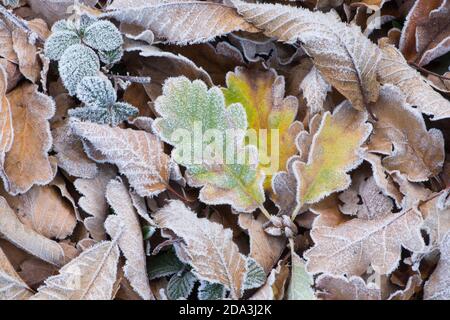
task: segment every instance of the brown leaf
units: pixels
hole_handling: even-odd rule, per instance
[[[438,120],[450,117],[450,102],[432,89],[432,88],[420,74],[416,70],[409,66],[402,54],[393,46],[381,40],[380,44],[383,54],[379,64],[377,73],[381,83],[386,84],[392,84],[398,86],[406,97],[406,101],[410,104],[416,106],[423,113],[432,116],[431,120]]]
[[[72,11],[69,9],[73,9],[74,1],[72,0],[28,0],[28,3],[33,11],[35,13],[42,17],[50,25],[59,20],[68,17]],[[88,5],[92,5],[96,4],[99,0],[81,0],[78,2]]]
[[[3,167],[6,153],[9,152],[12,146],[14,133],[12,123],[12,117],[9,100],[6,96],[7,84],[7,74],[4,68],[0,65],[0,174],[3,175]]]
[[[265,284],[254,293],[254,295],[248,300],[282,300],[285,293],[285,289],[290,272],[289,268],[286,263],[280,260],[276,268],[271,271],[267,279]]]
[[[264,224],[267,220],[263,215],[259,215],[255,220],[251,214],[243,214],[241,213],[238,220],[239,226],[248,232],[250,240],[250,252],[249,256],[257,261],[263,268],[267,275],[270,272],[280,257],[286,245],[286,240],[282,237],[273,237],[267,234],[264,230]]]
[[[316,287],[318,291],[318,297],[325,300],[381,300],[381,296],[380,289],[373,283],[367,283],[360,277],[353,276],[349,278],[342,276],[336,276],[325,274],[318,276],[316,283]]]
[[[38,288],[38,293],[31,298],[33,300],[109,300],[113,298],[113,288],[117,275],[117,267],[119,256],[119,251],[116,240],[101,242],[84,252],[60,269],[59,274],[51,277],[46,280],[44,285]]]
[[[391,214],[372,220],[365,220],[357,218],[341,224],[335,227],[321,226],[316,227],[310,232],[315,246],[304,254],[307,259],[307,271],[314,273],[324,272],[337,275],[362,275],[370,264],[379,274],[387,274],[391,272],[397,267],[400,256],[402,246],[410,251],[417,252],[423,250],[425,245],[420,232],[420,227],[423,221],[420,213],[415,209],[408,209],[395,214]]]
[[[371,108],[378,120],[374,124],[374,131],[370,139],[369,147],[369,151],[389,155],[382,160],[383,166],[389,171],[397,170],[406,175],[409,180],[414,182],[427,181],[430,177],[438,175],[442,169],[445,155],[444,150],[444,139],[442,133],[438,130],[433,128],[427,131],[425,123],[420,112],[406,104],[406,101],[401,91],[395,86],[387,85],[382,87],[379,100]]]
[[[424,287],[424,300],[450,300],[450,233],[447,233],[443,238],[440,247],[441,256],[438,265],[435,270],[426,283]]]
[[[237,14],[235,9],[220,3],[211,2],[172,0],[168,1],[116,0],[107,8],[113,10],[108,16],[110,16],[121,22],[132,23],[152,31],[157,38],[163,39],[166,43],[188,44],[212,41],[216,37],[224,35],[231,32],[241,30],[249,32],[255,32],[259,30],[248,23]]]
[[[78,202],[80,208],[91,216],[84,219],[84,225],[89,232],[93,239],[100,241],[106,239],[106,236],[104,226],[104,222],[108,213],[108,206],[105,195],[108,182],[116,176],[116,172],[111,166],[103,166],[95,177],[90,179],[76,179],[74,182],[74,186],[79,193],[82,194]]]
[[[162,228],[170,229],[183,239],[185,244],[180,245],[185,249],[189,256],[193,271],[199,279],[222,284],[231,291],[231,296],[235,299],[242,297],[244,277],[246,269],[246,257],[240,253],[237,246],[232,239],[232,231],[229,229],[225,229],[219,224],[210,221],[205,218],[197,218],[196,214],[190,210],[180,201],[171,201],[170,203],[155,214],[154,218],[157,224]]]
[[[141,228],[137,214],[132,202],[129,192],[123,182],[116,180],[112,180],[107,184],[106,197],[108,202],[116,214],[108,217],[104,226],[113,239],[120,230],[120,224],[123,223],[123,231],[118,240],[119,247],[123,253],[127,261],[124,267],[124,275],[129,281],[134,290],[145,300],[155,300],[150,288],[147,275],[146,260],[146,256],[144,250],[144,243]]]
[[[6,155],[4,167],[4,172],[2,176],[5,188],[10,194],[15,195],[26,192],[34,185],[43,185],[48,183],[54,178],[55,174],[47,152],[51,149],[52,141],[48,120],[52,117],[55,111],[55,106],[53,100],[49,97],[37,91],[38,87],[32,84],[23,84],[7,95],[11,105],[12,116],[14,131],[14,142],[11,149]]]
[[[2,197],[0,197],[0,235],[17,246],[43,260],[55,265],[62,265],[65,259],[65,255],[61,246],[56,242],[47,238],[46,238],[35,231],[29,226],[22,224],[8,204],[6,200]]]
[[[32,292],[28,286],[20,277],[16,272],[1,248],[0,249],[0,300],[26,300],[32,296]]]
[[[132,188],[141,196],[155,196],[166,189],[169,177],[169,157],[163,151],[163,145],[155,136],[147,132],[128,129],[122,129],[118,127],[113,128],[106,125],[100,125],[88,122],[72,121],[71,127],[77,135],[86,140],[105,157],[105,161],[116,165],[121,173],[127,177]]]
[[[450,11],[450,1],[446,0],[417,0],[406,18],[406,22],[402,32],[399,48],[407,60],[416,63],[421,66],[426,65],[435,59],[447,53],[450,49],[450,21],[449,17]]]

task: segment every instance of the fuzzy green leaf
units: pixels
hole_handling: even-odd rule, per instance
[[[213,283],[206,281],[201,281],[198,290],[198,299],[201,300],[220,300],[224,299],[227,291],[223,285],[218,283]]]
[[[263,268],[253,259],[248,257],[246,265],[246,272],[244,282],[244,289],[250,289],[257,288],[263,285],[266,281],[266,275]]]
[[[106,107],[110,106],[116,102],[117,96],[115,91],[110,81],[100,77],[97,76],[93,77],[86,77],[81,80],[77,87],[77,96],[82,102],[91,107]]]
[[[190,272],[186,272],[181,275],[176,274],[171,277],[167,286],[167,297],[171,300],[176,300],[182,298],[187,298],[191,293],[195,283],[197,280],[196,276]]]
[[[81,42],[80,38],[75,32],[71,31],[59,31],[55,32],[46,40],[44,48],[44,52],[47,57],[52,60],[59,60],[67,48],[71,46]]]
[[[108,21],[98,21],[86,28],[83,39],[86,44],[95,49],[105,51],[111,51],[116,49],[122,45],[123,41],[122,36],[120,32],[115,26],[115,25]]]
[[[174,251],[170,250],[165,252],[160,253],[156,256],[150,260],[148,267],[148,275],[150,280],[167,276],[172,275],[179,272],[184,269],[185,265],[178,259]]]

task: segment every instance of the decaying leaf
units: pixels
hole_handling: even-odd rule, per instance
[[[332,90],[330,86],[325,80],[320,73],[316,67],[313,67],[301,83],[300,87],[307,102],[309,110],[311,114],[315,114],[320,112],[324,109],[323,106],[326,99],[328,92]]]
[[[324,114],[319,130],[314,136],[307,163],[299,161],[293,162],[293,170],[298,183],[297,192],[297,199],[302,204],[314,203],[322,199],[326,196],[334,192],[346,189],[350,185],[351,180],[347,173],[359,165],[362,161],[362,144],[368,137],[372,130],[372,126],[366,122],[367,118],[367,113],[357,111],[351,108],[349,104],[344,103],[336,108],[332,114],[328,112]]]
[[[116,214],[116,216],[109,216],[105,223],[106,229],[113,239],[121,229],[123,223],[123,231],[118,240],[118,244],[127,261],[124,267],[124,274],[127,278],[134,289],[143,299],[147,300],[154,299],[152,292],[151,292],[147,276],[146,265],[146,258],[144,250],[144,243],[142,235],[141,227],[128,190],[122,181],[112,180],[107,184],[106,195],[106,199]]]
[[[52,98],[37,91],[38,86],[30,84],[23,84],[7,95],[11,108],[14,133],[14,142],[10,151],[6,154],[4,168],[4,172],[2,176],[5,188],[10,194],[15,195],[26,192],[34,185],[43,185],[49,183],[55,175],[49,159],[48,152],[53,144],[48,121],[55,112],[55,105]]]
[[[156,223],[162,228],[170,229],[184,240],[185,245],[182,245],[188,254],[194,273],[199,279],[222,284],[230,291],[233,298],[238,298],[242,296],[244,278],[246,267],[246,257],[240,253],[237,246],[232,239],[232,231],[228,229],[224,229],[221,225],[209,221],[205,218],[199,218],[179,201],[172,201],[154,215]]]
[[[121,173],[127,176],[131,186],[141,196],[154,196],[165,190],[169,176],[169,158],[163,151],[161,142],[153,135],[149,133],[130,129],[112,128],[107,125],[101,125],[88,122],[82,122],[74,120],[71,124],[74,133],[86,140],[105,157],[104,162],[115,164]]]
[[[381,300],[381,296],[380,289],[373,283],[366,283],[361,277],[353,276],[349,278],[342,276],[336,276],[325,274],[318,277],[316,281],[316,285],[318,289],[318,297],[325,300]]]
[[[41,235],[28,226],[21,223],[14,212],[3,197],[0,197],[0,236],[6,239],[15,245],[43,260],[58,266],[64,264],[65,256],[63,249],[58,243]]]
[[[422,76],[414,69],[408,65],[405,59],[402,55],[395,47],[381,40],[380,46],[383,54],[379,64],[377,73],[381,83],[386,84],[392,84],[398,86],[406,97],[406,101],[410,104],[416,106],[423,113],[432,116],[432,120],[438,120],[450,117],[450,102],[442,97],[439,93],[435,92]]]
[[[26,300],[32,296],[32,292],[28,286],[20,277],[16,272],[1,248],[0,249],[0,300]]]
[[[116,240],[101,242],[84,252],[60,269],[59,274],[51,277],[46,280],[44,285],[38,288],[38,292],[30,299],[35,300],[109,300],[113,298],[113,287],[116,280],[119,255],[119,251]]]
[[[365,220],[357,218],[341,224],[335,227],[319,226],[313,229],[311,233],[315,246],[305,253],[308,271],[314,273],[324,272],[336,275],[362,275],[370,264],[379,274],[387,274],[391,272],[397,267],[402,247],[414,252],[419,252],[424,249],[425,245],[420,233],[420,227],[423,221],[421,214],[415,209],[411,208],[398,213],[394,213],[372,220]]]
[[[0,172],[3,171],[3,167],[5,159],[5,154],[10,151],[13,142],[14,130],[13,132],[12,118],[9,100],[6,96],[7,86],[7,74],[5,69],[1,65],[0,67],[0,125],[0,168],[1,166]]]
[[[312,12],[306,9],[287,6],[267,4],[254,4],[233,0],[233,3],[243,17],[259,29],[263,29],[265,34],[284,42],[293,43],[299,42],[304,50],[311,56],[316,67],[328,82],[350,100],[354,108],[358,110],[364,110],[368,103],[376,101],[379,93],[379,84],[376,78],[376,68],[381,55],[379,49],[368,38],[364,37],[359,28],[355,26],[350,26],[343,23],[332,13],[325,14],[320,12]]]
[[[424,287],[424,299],[429,300],[450,300],[450,233],[447,233],[443,238],[440,247],[440,252],[441,254],[439,262],[435,270],[427,282]]]
[[[369,148],[370,151],[388,155],[382,161],[383,166],[389,171],[399,171],[407,177],[411,181],[417,182],[424,181],[440,173],[444,160],[444,139],[440,130],[434,129],[427,130],[426,126],[421,113],[407,104],[404,96],[398,88],[390,85],[382,86],[379,99],[372,107],[372,111],[376,116],[378,120],[374,123],[373,133],[370,139]]]
[[[168,1],[147,1],[139,0],[135,1],[125,0],[115,0],[109,8],[114,11],[108,15],[122,22],[134,24],[144,28],[149,29],[159,38],[171,43],[184,44],[189,44],[209,41],[219,36],[235,31],[241,30],[250,32],[254,32],[258,30],[248,23],[238,15],[235,9],[220,3],[213,2],[191,1],[174,0]]]

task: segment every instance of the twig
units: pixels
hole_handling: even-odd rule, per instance
[[[436,73],[426,69],[420,66],[415,63],[408,63],[416,69],[420,71],[437,77],[443,80],[447,80],[450,81],[450,78]]]
[[[151,78],[149,77],[134,76],[122,75],[116,75],[110,74],[112,75],[108,75],[108,77],[117,80],[122,80],[136,83],[143,84],[147,84],[151,82]]]
[[[2,5],[0,5],[0,14],[1,14],[10,22],[15,26],[20,29],[24,31],[28,36],[42,43],[46,42],[39,35],[29,28],[27,22],[20,18],[15,15],[15,14],[8,10]]]

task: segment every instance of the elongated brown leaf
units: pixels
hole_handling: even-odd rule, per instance
[[[30,84],[24,84],[13,91],[7,96],[11,105],[12,116],[14,131],[14,142],[11,149],[6,155],[2,178],[6,189],[10,194],[15,195],[26,192],[34,185],[41,185],[46,184],[52,180],[55,174],[48,156],[48,152],[51,148],[52,142],[48,120],[52,117],[55,112],[55,105],[53,101],[50,97],[38,92],[38,86]]]
[[[325,300],[381,300],[381,293],[379,288],[373,283],[366,284],[366,283],[362,278],[354,276],[347,278],[343,276],[336,276],[325,274],[318,277],[316,281],[316,287],[319,292],[318,297]]]
[[[1,248],[0,249],[0,300],[25,300],[32,296],[32,292],[28,286],[20,277],[16,272]]]
[[[3,167],[5,159],[5,154],[11,149],[13,141],[13,135],[14,135],[12,123],[12,116],[9,101],[6,96],[7,85],[7,74],[5,69],[0,64],[0,172],[3,171]]]
[[[450,102],[442,97],[439,93],[435,92],[422,76],[414,69],[408,65],[405,59],[402,55],[396,48],[385,41],[381,41],[380,46],[383,52],[381,61],[380,61],[377,73],[381,83],[385,84],[389,83],[398,86],[402,91],[406,97],[407,102],[412,105],[417,107],[422,113],[432,116],[431,120],[438,120],[450,117]]]
[[[440,246],[440,251],[441,253],[440,260],[437,267],[425,285],[424,290],[424,299],[429,300],[450,300],[450,231],[444,237]]]
[[[259,31],[237,14],[235,9],[219,3],[213,2],[174,0],[166,0],[164,1],[124,1],[116,1],[108,8],[115,11],[107,15],[123,22],[134,24],[152,31],[157,38],[164,39],[167,43],[188,44],[206,42],[231,32],[240,30],[245,31],[252,32]]]
[[[160,227],[169,229],[184,240],[185,245],[182,244],[189,256],[193,271],[199,279],[206,280],[211,282],[220,283],[230,290],[233,298],[238,298],[242,296],[244,278],[246,267],[246,258],[239,251],[237,246],[232,239],[232,231],[229,229],[225,229],[220,225],[210,221],[205,218],[198,218],[195,213],[185,207],[183,203],[179,201],[171,201],[168,205],[163,208],[154,215],[155,221]]]
[[[330,13],[312,12],[305,9],[288,6],[265,4],[251,4],[236,0],[232,0],[238,11],[246,20],[258,28],[263,29],[265,34],[271,37],[275,37],[280,41],[291,43],[299,42],[307,54],[311,56],[316,67],[328,82],[351,101],[353,108],[360,110],[364,110],[368,103],[376,101],[379,93],[379,84],[376,78],[376,69],[380,56],[380,51],[372,42],[363,35],[358,27],[344,24],[335,14]]]
[[[75,134],[86,140],[105,157],[104,161],[111,163],[116,165],[121,173],[127,176],[131,186],[141,196],[154,196],[165,190],[169,176],[169,158],[163,151],[162,143],[153,135],[146,132],[129,129],[113,128],[106,125],[100,125],[88,122],[73,121],[71,124]]]
[[[120,222],[124,224],[123,231],[118,241],[119,247],[123,253],[127,261],[124,267],[124,275],[129,281],[134,290],[145,300],[154,299],[152,292],[151,292],[147,275],[146,260],[142,233],[141,228],[136,211],[134,208],[129,192],[123,182],[116,180],[112,180],[107,184],[106,197],[108,202],[116,214],[108,217],[105,223],[106,228],[111,237],[115,238],[120,229]]]
[[[38,288],[38,293],[31,298],[33,300],[110,300],[113,296],[113,287],[116,280],[119,255],[119,251],[116,240],[110,241],[100,242],[77,257],[60,269],[59,274],[51,277],[46,280],[44,285]]]
[[[5,198],[0,197],[0,236],[6,239],[17,246],[43,260],[55,265],[63,265],[65,256],[62,247],[54,241],[44,237],[32,229],[32,228],[21,223],[13,211],[9,206]]]

